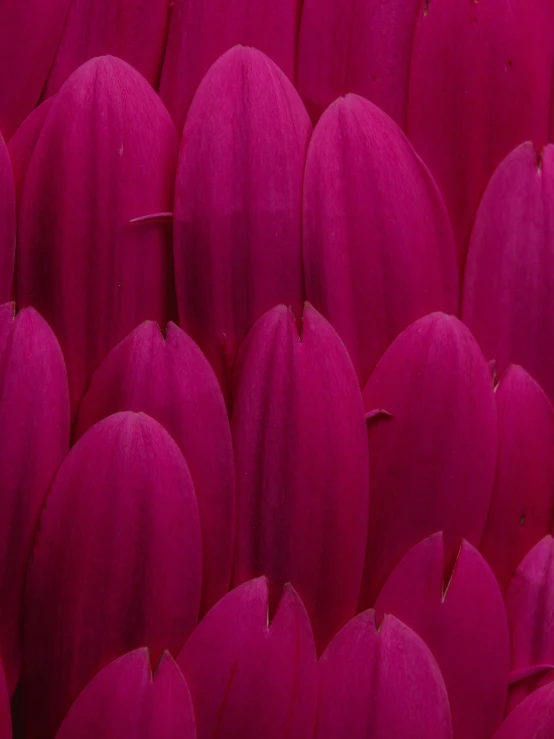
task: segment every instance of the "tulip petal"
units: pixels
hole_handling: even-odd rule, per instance
[[[398,126],[373,104],[353,94],[332,104],[316,126],[308,151],[304,190],[303,219],[303,259],[307,299],[331,322],[343,340],[352,358],[360,383],[364,383],[378,360],[399,333],[415,320],[435,310],[458,313],[459,282],[453,236],[447,213],[435,183]]]
[[[293,83],[295,78],[296,48],[300,16],[301,0],[280,0],[279,4],[271,0],[233,0],[232,5],[226,0],[175,0],[172,5],[167,44],[160,83],[160,95],[172,116],[178,131],[182,131],[191,102],[202,79],[212,64],[227,51],[238,44],[255,47],[268,56]]]
[[[0,303],[6,302],[12,297],[11,293],[14,271],[16,236],[16,206],[15,201],[14,178],[11,162],[5,142],[0,133]]]
[[[472,233],[464,281],[462,309],[462,317],[479,342],[487,359],[496,359],[498,373],[502,374],[510,362],[518,364],[528,371],[554,402],[554,351],[548,338],[554,335],[554,146],[546,147],[538,164],[533,146],[528,142],[514,150],[496,170],[481,201]]]
[[[523,558],[536,543],[552,530],[554,503],[554,413],[551,403],[540,387],[520,366],[511,365],[502,377],[495,393],[498,416],[498,459],[493,494],[480,550],[493,569],[503,591]]]
[[[195,722],[191,698],[185,681],[179,669],[169,654],[165,651],[153,676],[147,648],[141,648],[129,653],[109,664],[86,686],[70,709],[55,739],[152,739],[160,737],[164,739],[196,739]]]
[[[308,616],[300,599],[290,585],[286,586],[272,622],[268,618],[268,585],[265,578],[258,578],[241,586],[224,597],[207,615],[189,638],[177,658],[190,690],[195,711],[199,739],[233,739],[237,737],[244,739],[282,739],[304,739],[314,735],[317,701],[317,667],[315,646]]]
[[[525,1],[488,0],[484,2],[451,0],[425,0],[421,5],[413,41],[408,112],[408,134],[415,148],[429,167],[444,195],[453,223],[461,266],[464,262],[473,217],[481,195],[495,168],[514,147],[530,139],[539,151],[548,140],[554,45],[552,39],[552,3],[548,0]]]
[[[419,0],[366,0],[361,3],[354,0],[343,2],[336,0],[304,0],[300,29],[298,54],[297,87],[313,120],[317,120],[324,110],[337,98],[348,93],[356,93],[373,102],[404,128],[406,120],[411,47]]]
[[[166,340],[154,322],[145,322],[115,347],[95,373],[81,404],[76,431],[78,437],[100,419],[118,411],[128,410],[145,412],[162,424],[178,444],[190,470],[198,502],[202,532],[203,556],[203,592],[201,612],[205,612],[228,591],[231,573],[235,517],[233,452],[228,418],[220,387],[210,365],[192,340],[173,323],[169,323]]]
[[[31,112],[39,100],[60,39],[71,0],[8,0],[0,4],[0,133],[8,140],[22,122]]]
[[[263,313],[281,302],[292,306],[299,315],[302,299],[301,235],[301,200],[305,157],[311,126],[306,112],[293,86],[274,64],[257,50],[236,47],[215,63],[204,79],[196,95],[185,126],[178,165],[174,214],[174,245],[177,295],[180,325],[199,345],[208,358],[228,397],[231,370],[240,344],[253,324]]]
[[[310,616],[318,649],[323,649],[335,633],[354,615],[359,593],[366,540],[369,494],[367,441],[361,395],[350,359],[335,331],[316,310],[306,303],[300,339],[292,312],[279,305],[257,321],[241,350],[237,372],[236,400],[231,423],[234,444],[237,487],[237,531],[234,578],[237,584],[263,573],[269,577],[273,597],[289,581],[297,590]]]
[[[417,321],[401,334],[382,357],[363,390],[365,409],[386,408],[393,416],[368,423],[371,492],[372,496],[366,561],[360,608],[371,606],[388,575],[409,549],[422,539],[438,530],[444,530],[448,548],[457,547],[461,536],[478,547],[484,529],[493,487],[497,455],[497,414],[489,370],[475,341],[465,326],[455,318],[437,312]]]
[[[534,546],[519,565],[506,591],[505,602],[511,638],[511,661],[512,670],[521,670],[537,665],[554,664],[554,539],[549,534]],[[552,673],[541,673],[528,680],[523,680],[514,685],[510,692],[509,708],[513,708],[535,688],[553,680]]]
[[[376,614],[391,613],[408,625],[425,641],[434,655],[442,672],[448,692],[452,714],[454,739],[488,739],[501,722],[506,701],[509,665],[509,638],[507,620],[501,593],[493,573],[478,551],[463,540],[452,574],[447,577],[443,537],[440,532],[421,542],[406,555],[390,576],[377,599]]]
[[[68,79],[53,103],[32,156],[24,183],[19,218],[19,235],[17,261],[17,297],[22,306],[33,304],[50,323],[59,340],[67,362],[73,415],[93,372],[111,349],[142,321],[152,318],[165,328],[171,306],[171,237],[167,225],[156,223],[129,224],[132,218],[171,209],[178,142],[171,119],[148,83],[126,63],[112,57],[101,57],[84,64]]]
[[[407,739],[452,739],[452,729],[449,702],[442,674],[432,654],[421,638],[393,616],[385,616],[380,628],[376,628],[374,611],[366,611],[350,621],[334,638],[319,660],[319,697],[316,739],[336,739],[343,736],[352,739],[390,739],[395,736]]]
[[[29,571],[25,608],[23,683],[26,699],[34,710],[26,712],[27,737],[51,739],[73,700],[102,667],[131,649],[145,645],[152,649],[154,663],[167,647],[174,655],[195,626],[199,607],[201,583],[201,539],[197,505],[192,481],[180,449],[161,425],[148,416],[125,411],[99,422],[75,445],[60,468],[47,497]]]
[[[541,688],[527,698],[507,717],[491,739],[550,739],[554,733],[554,683]]]
[[[24,583],[40,512],[49,486],[69,447],[69,400],[67,376],[62,354],[56,338],[44,320],[32,309],[25,309],[14,318],[14,304],[5,304],[0,309],[0,601],[0,651],[10,695],[14,693],[21,667],[21,618]]]
[[[10,701],[3,668],[1,661],[0,663],[0,739],[12,739],[12,726],[10,710]]]

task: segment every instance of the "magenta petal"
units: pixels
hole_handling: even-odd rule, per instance
[[[196,739],[194,712],[189,691],[181,672],[169,654],[165,651],[153,676],[148,649],[141,648],[120,657],[98,673],[79,695],[63,722],[55,739],[153,739]]]
[[[425,641],[433,653],[443,674],[448,692],[452,714],[454,739],[488,739],[502,719],[506,701],[509,665],[509,638],[506,614],[500,590],[493,573],[478,551],[467,542],[463,541],[451,574],[447,572],[443,536],[439,532],[415,546],[394,570],[381,591],[376,604],[376,614],[391,613],[408,625]]]
[[[293,83],[295,78],[296,48],[300,16],[301,0],[281,0],[277,3],[273,0],[235,0],[231,3],[227,0],[175,0],[172,5],[167,44],[160,83],[160,96],[170,112],[177,128],[181,132],[194,95],[208,69],[220,56],[238,44],[255,47],[268,56]]]
[[[496,170],[483,196],[472,231],[463,288],[462,317],[479,342],[487,359],[496,359],[498,373],[502,374],[510,362],[522,365],[554,401],[554,349],[549,337],[554,336],[554,145],[546,147],[538,164],[533,145],[526,143],[513,151]]]
[[[0,661],[0,739],[12,739],[12,726],[10,708],[10,700],[8,692],[2,663]]]
[[[76,431],[78,437],[100,419],[118,411],[128,410],[145,412],[162,424],[171,434],[181,449],[191,473],[198,502],[202,532],[203,554],[203,592],[201,612],[205,612],[228,591],[231,573],[235,521],[234,468],[230,429],[225,406],[219,385],[211,367],[194,342],[173,323],[169,323],[166,340],[154,322],[146,322],[126,337],[108,356],[94,375],[81,404]]]
[[[453,223],[461,263],[463,263],[474,213],[482,193],[495,168],[514,147],[530,139],[539,150],[547,142],[551,100],[551,80],[553,61],[552,0],[517,1],[426,0],[422,3],[413,41],[408,112],[408,134],[415,148],[431,170],[443,192]],[[525,192],[522,185],[517,191]]]
[[[234,440],[237,492],[237,532],[234,579],[237,584],[263,573],[269,577],[273,597],[289,580],[297,590],[310,616],[319,651],[355,613],[362,573],[367,529],[369,494],[367,443],[362,399],[350,359],[335,331],[316,310],[306,303],[300,339],[292,312],[280,305],[261,317],[250,333],[239,356],[236,397],[231,426]]]
[[[550,739],[554,734],[554,683],[543,687],[531,695],[525,700],[507,717],[491,739]]]
[[[16,239],[16,208],[13,170],[6,145],[0,132],[0,303],[7,301],[12,297],[11,293],[13,280],[14,270]]]
[[[126,63],[112,57],[100,57],[82,66],[66,82],[53,103],[32,156],[24,184],[20,209],[17,261],[17,299],[23,305],[33,304],[51,324],[60,342],[67,362],[73,414],[94,370],[111,349],[142,321],[152,318],[165,328],[172,300],[171,232],[165,223],[129,223],[132,218],[171,210],[178,140],[169,115],[148,83]]]
[[[32,309],[23,310],[15,318],[13,303],[0,306],[0,605],[0,651],[10,696],[15,689],[21,666],[21,616],[24,582],[40,512],[49,486],[69,447],[69,400],[67,376],[62,354],[55,336],[44,320]]]
[[[368,425],[371,491],[372,495],[366,562],[360,607],[371,605],[385,580],[404,554],[419,541],[438,530],[445,530],[448,548],[462,536],[478,547],[484,529],[493,486],[497,454],[497,414],[489,370],[475,341],[466,327],[455,318],[435,313],[416,322],[401,334],[382,357],[363,390],[365,410],[384,407],[393,417],[372,420]]]
[[[430,650],[418,635],[393,616],[386,616],[377,630],[374,611],[366,611],[350,621],[334,638],[319,660],[319,697],[316,739],[337,739],[342,736],[352,739],[452,739],[452,729],[449,702],[442,674]]]
[[[39,101],[45,81],[56,51],[71,0],[4,0],[0,5],[0,132],[8,140],[18,127]]]
[[[273,620],[269,624],[268,605],[268,584],[264,577],[246,583],[228,594],[209,612],[190,637],[179,654],[177,661],[183,672],[190,690],[195,711],[198,739],[283,739],[306,739],[313,736],[317,702],[317,667],[315,646],[308,616],[300,599],[290,585],[286,586]]]
[[[199,345],[209,359],[226,393],[238,347],[257,318],[281,301],[300,313],[302,296],[301,237],[301,202],[305,155],[312,128],[305,110],[293,86],[269,59],[256,50],[236,47],[223,56],[209,71],[197,92],[186,123],[179,157],[174,215],[174,245],[177,295],[180,324]]]
[[[504,592],[517,566],[529,550],[552,529],[554,506],[554,412],[550,401],[535,381],[519,366],[511,365],[502,377],[495,393],[498,415],[498,460],[491,504],[480,550],[491,566]]]
[[[354,94],[332,104],[315,128],[308,152],[304,191],[303,220],[303,258],[307,299],[333,324],[350,352],[360,383],[364,383],[381,355],[401,331],[417,319],[435,310],[458,313],[459,281],[452,230],[441,196],[429,173],[398,126],[373,104]]]
[[[537,665],[554,664],[554,539],[549,535],[536,544],[519,565],[506,592],[505,602],[510,630],[512,648],[511,653],[512,670],[520,670]],[[510,691],[510,708],[514,707],[534,688],[552,680],[552,674],[538,674],[534,679],[518,682]]]
[[[199,609],[201,581],[201,538],[197,504],[192,481],[180,449],[160,424],[144,414],[127,412],[113,415],[97,424],[75,445],[60,468],[47,498],[32,558],[27,585],[23,672],[25,699],[34,709],[26,713],[28,738],[52,738],[71,702],[102,667],[127,651],[145,645],[151,649],[154,664],[167,647],[174,655],[195,626]]]
[[[400,126],[405,127],[407,106],[411,47],[419,0],[347,0],[304,0],[299,39],[297,79],[297,87],[314,121],[337,98],[348,93],[355,93],[372,101],[395,120]]]

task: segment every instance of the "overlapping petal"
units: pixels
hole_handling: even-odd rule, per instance
[[[265,578],[259,578],[244,584],[224,597],[205,617],[187,641],[177,658],[190,690],[196,715],[198,738],[240,739],[282,739],[303,739],[313,736],[317,704],[317,666],[315,646],[309,619],[301,600],[290,585],[285,587],[273,619],[269,622],[269,588]]]
[[[179,448],[162,426],[146,415],[124,412],[100,421],[79,440],[62,465],[48,494],[33,552],[26,590],[23,675],[25,698],[33,708],[25,714],[28,738],[52,738],[73,700],[98,671],[115,658],[139,646],[149,646],[155,663],[167,647],[174,655],[197,623],[201,586],[201,538],[197,504],[190,474]]]
[[[453,570],[449,572],[442,533],[432,536],[415,546],[397,566],[381,591],[376,604],[377,618],[386,613],[393,614],[414,630],[428,645],[435,657],[444,677],[451,707],[454,739],[488,739],[501,722],[506,702],[509,664],[509,638],[506,614],[500,590],[493,573],[478,551],[463,540]]]
[[[203,558],[203,594],[201,608],[203,614],[227,592],[230,583],[235,524],[234,467],[230,428],[220,387],[210,365],[192,340],[173,323],[169,322],[166,339],[154,322],[146,322],[136,329],[111,351],[94,375],[81,404],[76,430],[78,437],[100,419],[118,411],[128,410],[145,412],[162,424],[178,443],[191,473],[198,503],[202,530]]]
[[[227,395],[233,363],[240,344],[253,324],[266,311],[282,301],[300,313],[302,298],[301,236],[301,201],[305,156],[312,125],[297,93],[281,71],[259,51],[238,47],[228,52],[215,63],[202,82],[187,118],[179,157],[174,208],[174,245],[177,295],[180,325],[199,345],[209,359]]]
[[[0,132],[0,304],[12,298],[11,292],[13,280],[16,242],[16,211],[14,181],[14,176],[7,148]]]
[[[276,595],[289,580],[297,590],[310,616],[318,649],[323,649],[335,633],[354,615],[359,594],[366,539],[369,493],[369,469],[363,405],[353,366],[340,339],[330,325],[311,305],[305,304],[300,338],[292,311],[279,305],[257,321],[241,350],[238,364],[236,398],[231,425],[234,445],[237,487],[237,532],[234,579],[236,584],[265,573]]]
[[[497,415],[490,373],[477,344],[465,326],[453,317],[436,312],[415,322],[398,337],[379,362],[363,390],[364,405],[367,412],[377,409],[385,409],[391,416],[368,421],[368,433],[372,500],[361,607],[371,605],[388,575],[407,551],[419,541],[438,530],[444,530],[449,551],[462,536],[478,547],[484,529],[493,487],[497,455]]]
[[[492,739],[549,739],[554,733],[554,683],[543,687],[531,695],[509,715],[495,733]]]
[[[373,104],[356,95],[349,95],[333,103],[316,126],[309,148],[306,167],[303,208],[303,260],[307,299],[331,322],[345,343],[353,360],[360,383],[364,383],[381,355],[401,331],[414,321],[434,310],[458,313],[459,281],[453,236],[447,213],[438,190],[428,171],[396,124]]]

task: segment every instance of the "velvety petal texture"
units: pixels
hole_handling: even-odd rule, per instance
[[[338,739],[344,736],[353,739],[451,739],[452,732],[450,709],[444,680],[433,655],[420,637],[393,616],[386,615],[377,629],[373,610],[362,613],[348,623],[333,639],[319,660],[319,697],[316,739]]]
[[[125,335],[146,319],[157,320],[162,327],[166,325],[172,300],[171,229],[162,221],[133,222],[136,218],[171,210],[178,141],[171,119],[150,85],[131,66],[113,57],[100,57],[84,64],[69,78],[54,100],[28,167],[19,214],[17,274],[17,300],[24,306],[33,304],[49,322],[58,337],[67,362],[73,413],[98,364]]]
[[[12,297],[11,292],[13,280],[16,242],[16,205],[15,200],[14,177],[9,155],[5,142],[0,132],[0,303],[7,301]]]
[[[373,104],[356,95],[349,95],[332,104],[316,126],[308,152],[305,177],[303,213],[303,257],[306,298],[333,324],[349,350],[360,382],[364,383],[378,360],[399,333],[415,320],[433,311],[458,312],[459,281],[453,235],[444,204],[434,181],[398,126]]]
[[[0,4],[0,134],[9,139],[21,123],[33,109],[39,100],[60,39],[71,0],[7,0]]]
[[[128,410],[145,412],[162,424],[177,442],[185,458],[194,483],[201,521],[203,550],[203,593],[201,609],[204,613],[229,590],[231,571],[235,522],[234,467],[230,428],[222,393],[211,367],[194,342],[171,321],[168,326],[166,339],[154,322],[144,322],[113,349],[94,375],[81,404],[76,431],[78,437],[100,419],[118,411]]]
[[[55,739],[169,739],[196,739],[194,712],[189,691],[181,672],[168,652],[164,652],[153,676],[148,649],[142,648],[129,653],[109,664],[86,686],[70,709]]]
[[[10,709],[10,702],[3,667],[0,661],[0,739],[12,739],[12,727]]]
[[[49,739],[54,735],[70,705],[95,674],[115,658],[138,646],[149,646],[155,664],[166,647],[175,654],[197,623],[201,584],[201,538],[198,510],[190,474],[178,446],[160,424],[142,413],[118,413],[98,423],[75,445],[60,468],[46,500],[30,566],[26,595],[23,674],[25,697],[34,710],[26,712],[27,737]]]
[[[395,120],[401,127],[405,127],[412,39],[420,0],[346,0],[304,0],[299,38],[297,80],[297,87],[314,121],[337,98],[348,93],[356,93],[372,101]]]
[[[554,145],[547,146],[538,161],[533,145],[526,143],[514,150],[496,170],[483,196],[472,231],[463,289],[462,318],[473,332],[488,359],[496,360],[498,373],[502,374],[510,362],[517,363],[530,373],[554,401],[554,346],[549,339],[554,335]]]
[[[376,409],[385,409],[392,417],[372,418],[368,423],[368,434],[372,501],[361,607],[371,606],[385,580],[404,554],[419,541],[438,530],[444,530],[449,551],[463,537],[478,547],[484,529],[493,487],[497,455],[497,415],[490,373],[479,347],[466,327],[454,317],[436,313],[415,322],[398,337],[379,362],[362,391],[366,412]]]
[[[450,0],[425,0],[421,5],[413,41],[408,112],[408,134],[415,148],[429,167],[443,191],[453,224],[461,262],[464,258],[475,210],[484,189],[495,168],[514,147],[530,139],[538,150],[549,140],[549,126],[554,43],[552,34],[553,10],[551,0],[511,0],[489,0],[485,2]],[[517,183],[523,192],[523,183]]]
[[[234,578],[236,584],[265,573],[273,589],[272,599],[288,581],[296,588],[310,615],[318,649],[323,649],[335,633],[354,615],[359,594],[366,539],[369,493],[369,472],[365,420],[360,390],[346,349],[329,323],[309,304],[305,306],[300,335],[291,310],[279,305],[257,321],[243,346],[238,364],[236,398],[231,425],[234,445],[237,487],[237,529]]]
[[[546,395],[534,380],[519,366],[511,365],[502,377],[495,393],[498,416],[498,459],[493,494],[480,550],[491,566],[503,591],[522,559],[533,546],[552,530],[554,510],[554,411]]]
[[[209,68],[219,57],[237,44],[254,47],[267,55],[293,83],[295,78],[296,48],[300,16],[301,0],[281,0],[277,3],[272,0],[234,0],[231,4],[226,0],[174,0],[171,6],[171,17],[160,85],[160,95],[171,114],[180,134],[193,97],[202,79]]]
[[[311,131],[311,124],[299,96],[282,72],[262,52],[236,46],[215,63],[200,85],[187,119],[182,141],[177,176],[174,215],[174,246],[177,296],[180,325],[197,342],[208,358],[226,393],[238,347],[257,318],[278,303],[291,304],[299,316],[302,301],[301,230],[302,186],[306,151]]]
[[[49,486],[69,447],[69,399],[67,375],[60,347],[52,331],[34,309],[25,309],[14,317],[14,304],[0,305],[0,605],[0,652],[10,696],[15,689],[21,666],[21,624],[24,583],[40,511]]]
[[[531,695],[515,710],[508,716],[494,735],[492,739],[550,739],[554,734],[554,683],[541,688]]]
[[[506,702],[509,664],[509,637],[507,620],[501,592],[492,571],[477,550],[467,542],[463,541],[453,568],[448,568],[442,533],[438,533],[419,543],[403,559],[390,576],[377,599],[376,610],[378,619],[385,613],[393,614],[414,630],[426,643],[434,654],[445,680],[451,707],[454,739],[488,739],[501,722]]]
[[[72,72],[89,59],[106,54],[111,54],[126,61],[145,77],[152,86],[157,87],[164,53],[169,13],[169,0],[71,0],[68,15],[54,61],[48,75],[43,96],[48,97],[57,92]]]
[[[244,584],[224,597],[204,618],[185,644],[177,659],[189,687],[196,715],[198,739],[260,739],[305,739],[313,736],[317,704],[317,666],[315,646],[309,619],[301,600],[289,584],[285,588],[273,619],[269,621],[269,593],[266,578],[259,578]]]

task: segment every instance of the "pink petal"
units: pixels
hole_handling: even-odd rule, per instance
[[[336,739],[343,736],[352,739],[452,739],[452,729],[449,702],[442,674],[432,654],[420,637],[393,616],[386,616],[377,630],[374,611],[366,611],[350,621],[334,638],[319,660],[319,697],[316,739]]]
[[[333,324],[349,350],[361,384],[365,382],[379,358],[400,332],[415,320],[435,310],[457,313],[458,309],[459,280],[452,231],[442,199],[429,173],[397,125],[374,105],[354,94],[332,104],[315,128],[308,152],[304,191],[303,224],[303,257],[307,299]]]
[[[268,575],[272,589],[272,599],[289,580],[298,591],[310,616],[318,649],[323,649],[335,633],[355,614],[362,573],[366,538],[369,496],[367,443],[362,401],[352,364],[336,333],[317,311],[306,303],[300,339],[292,312],[280,305],[261,317],[250,333],[239,356],[236,398],[231,424],[235,453],[238,516],[234,576],[237,584],[263,573]]]
[[[498,414],[499,446],[497,469],[490,509],[480,549],[495,573],[502,589],[504,591],[517,566],[528,551],[552,529],[554,505],[554,413],[551,403],[536,382],[519,366],[511,365],[502,377],[495,393]]]
[[[166,340],[154,322],[146,322],[136,329],[114,348],[95,373],[81,404],[76,433],[78,437],[100,419],[118,411],[129,410],[146,412],[166,428],[178,444],[189,466],[198,502],[202,532],[203,554],[203,592],[201,611],[205,612],[228,591],[230,582],[235,523],[234,468],[230,429],[225,406],[219,385],[211,367],[194,342],[173,323],[169,323]]]
[[[169,31],[160,84],[160,95],[171,114],[177,128],[181,132],[194,95],[208,69],[222,55],[237,44],[254,47],[268,56],[293,83],[295,78],[296,48],[300,18],[301,0],[280,0],[279,4],[271,0],[234,0],[231,4],[226,0],[175,0],[171,8]]]
[[[554,734],[554,684],[550,684],[532,694],[517,707],[504,721],[491,739],[550,739]]]
[[[12,739],[12,726],[10,710],[10,700],[8,692],[2,663],[0,661],[0,739]]]
[[[0,626],[0,651],[10,695],[14,693],[21,667],[21,618],[24,583],[40,512],[49,486],[69,447],[69,400],[67,376],[62,354],[54,334],[43,319],[32,308],[21,311],[15,318],[13,303],[0,306]]]
[[[269,624],[268,609],[268,584],[264,577],[243,585],[225,596],[207,615],[186,642],[177,659],[189,686],[195,711],[199,739],[282,739],[306,739],[314,735],[317,701],[317,669],[315,645],[309,620],[304,606],[292,587],[286,586],[273,619]]]
[[[0,304],[12,298],[11,294],[14,270],[16,238],[16,210],[14,184],[14,177],[9,155],[5,142],[0,132]]]
[[[0,132],[8,140],[28,114],[29,115],[38,102],[59,42],[71,0],[7,0],[0,4],[0,98]]]
[[[513,0],[489,0],[485,2],[450,0],[425,0],[421,6],[413,41],[408,112],[408,133],[415,148],[430,168],[443,192],[453,223],[461,263],[463,263],[474,213],[482,193],[495,168],[514,147],[526,140],[532,140],[539,151],[548,139],[554,45],[551,30],[553,21],[551,0]]]
[[[102,56],[82,66],[71,76],[53,102],[27,171],[19,215],[19,242],[17,268],[17,297],[22,305],[34,305],[48,320],[59,340],[67,362],[73,414],[95,369],[111,349],[142,321],[150,318],[165,327],[171,303],[171,241],[168,226],[156,222],[130,223],[131,218],[171,210],[173,183],[178,142],[172,122],[150,85],[124,61]]]
[[[113,659],[138,646],[149,646],[154,664],[166,647],[175,654],[196,624],[200,599],[201,577],[201,539],[197,505],[193,485],[184,458],[169,434],[155,421],[146,415],[124,412],[100,421],[75,445],[60,468],[47,499],[35,545],[27,584],[23,675],[26,702],[34,708],[26,714],[28,738],[52,738],[71,703],[96,673]]]
[[[519,565],[506,591],[505,602],[511,637],[511,662],[512,670],[520,670],[537,665],[554,664],[554,539],[549,534],[534,546]],[[510,708],[514,707],[529,693],[536,687],[552,680],[551,673],[541,674],[536,679],[519,681],[510,691]]]
[[[554,336],[554,146],[546,147],[538,164],[533,146],[528,142],[514,150],[496,170],[483,196],[473,228],[464,280],[462,316],[479,342],[487,359],[496,359],[498,373],[502,374],[510,362],[520,364],[543,388],[554,401],[554,353],[549,337]]]
[[[338,0],[304,0],[299,38],[297,86],[313,120],[317,120],[324,110],[337,98],[348,93],[356,93],[372,101],[395,120],[401,126],[405,128],[412,38],[420,0],[366,0],[362,3],[352,0],[345,3]]]
[[[167,33],[168,17],[168,0],[75,0],[71,0],[68,16],[52,67],[49,72],[43,94],[45,98],[57,92],[72,72],[89,59],[106,54],[111,54],[126,61],[145,77],[152,86],[157,86],[161,69]]]
[[[397,566],[381,591],[376,604],[376,614],[391,613],[408,625],[425,641],[433,653],[443,674],[448,692],[452,714],[454,739],[488,739],[502,719],[506,701],[509,664],[509,637],[506,616],[501,593],[493,573],[478,551],[467,542],[463,541],[452,572],[448,573],[442,533],[438,533],[416,545]]]
[[[257,50],[235,47],[216,62],[205,77],[196,95],[185,126],[178,165],[174,221],[174,245],[177,294],[180,324],[199,345],[213,366],[225,392],[228,396],[232,368],[239,346],[256,319],[281,301],[300,312],[302,297],[301,238],[301,200],[305,157],[311,126],[303,105],[291,84],[272,62]]]
[[[475,341],[465,326],[455,318],[435,313],[416,322],[401,334],[382,357],[363,390],[365,410],[383,408],[393,416],[369,421],[368,430],[372,498],[365,571],[360,608],[371,605],[388,575],[409,549],[422,539],[443,528],[449,551],[463,537],[478,547],[484,529],[493,487],[497,455],[497,415],[489,370]]]
[[[129,653],[109,664],[86,686],[70,709],[55,739],[159,739],[196,739],[194,712],[189,691],[181,672],[169,654],[165,651],[153,676],[148,649],[142,648]]]

